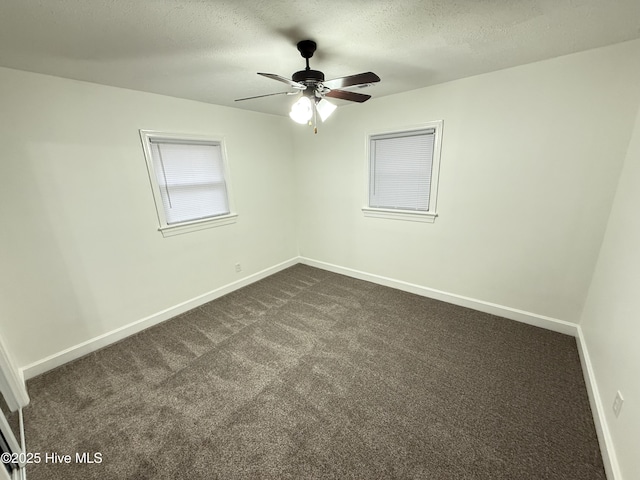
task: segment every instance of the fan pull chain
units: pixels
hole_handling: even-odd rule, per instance
[[[314,134],[317,134],[318,131],[317,126],[317,107],[315,102],[314,100],[313,106],[314,128]]]

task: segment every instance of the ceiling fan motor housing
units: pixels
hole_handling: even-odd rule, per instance
[[[317,84],[323,82],[325,78],[323,72],[309,69],[296,72],[293,74],[292,79],[295,82],[303,83],[309,87]]]

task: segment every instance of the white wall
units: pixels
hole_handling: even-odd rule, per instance
[[[2,185],[0,189],[0,270],[0,332],[21,367],[195,297],[298,255],[292,209],[293,158],[288,119],[167,97],[0,68],[0,162]],[[164,239],[157,229],[157,219],[139,136],[138,128],[225,136],[238,219],[238,223]],[[243,273],[235,274],[234,263],[242,262]]]
[[[640,102],[640,41],[635,41],[373,100],[363,105],[341,107],[316,135],[284,118],[0,68],[0,220],[0,333],[21,367],[239,279],[233,264],[241,261],[246,276],[301,254],[309,258],[565,320],[579,321],[620,176],[618,194],[581,321],[604,404],[610,404],[617,388],[626,396],[621,419],[607,418],[626,479],[639,476],[634,447],[640,443],[638,411],[640,360],[633,342],[640,334],[637,296],[640,228],[633,208],[639,204],[640,121],[635,120]],[[160,236],[138,132],[140,128],[189,133],[225,135],[239,220],[236,224],[169,238]],[[433,225],[362,216],[366,178],[365,137],[367,131],[407,126],[438,119],[445,120],[438,206],[440,216]]]
[[[575,323],[579,318],[601,242],[640,97],[640,42],[636,41],[491,73],[405,93],[371,100],[365,104],[339,108],[315,136],[307,126],[295,129],[298,212],[299,253],[305,257]],[[438,202],[439,218],[431,224],[363,217],[362,211],[366,181],[365,132],[409,126],[443,118],[444,128]]]
[[[606,233],[581,320],[581,326],[592,364],[606,419],[624,479],[640,479],[640,458],[637,451],[640,446],[640,217],[638,210],[640,203],[640,113],[639,109],[634,132],[624,164]],[[617,389],[622,392],[624,399],[623,407],[618,419],[614,416],[612,407]]]

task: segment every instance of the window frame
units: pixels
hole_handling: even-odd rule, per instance
[[[224,137],[218,136],[173,133],[141,129],[139,131],[155,206],[159,225],[158,230],[165,237],[236,223],[238,216],[235,209],[230,178],[228,159]],[[160,189],[154,167],[151,146],[152,141],[162,141],[189,144],[219,145],[222,158],[222,167],[229,209],[229,213],[211,217],[200,219],[168,224]]]
[[[434,223],[437,216],[437,198],[440,166],[443,120],[437,120],[407,127],[379,130],[367,132],[365,136],[366,149],[365,162],[365,201],[362,210],[365,217],[404,220],[418,222]],[[372,172],[371,143],[372,137],[381,135],[402,136],[416,132],[434,129],[434,142],[431,171],[431,179],[428,211],[420,211],[401,209],[389,209],[370,206],[370,189]]]

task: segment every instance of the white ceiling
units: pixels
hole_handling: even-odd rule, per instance
[[[289,77],[305,65],[294,44],[309,37],[319,44],[310,66],[323,71],[327,79],[368,71],[376,72],[383,81],[363,92],[377,97],[628,40],[640,38],[640,0],[325,0],[321,1],[289,0],[0,0],[0,65],[7,67],[282,115],[287,113],[292,99],[279,96],[235,103],[233,99],[287,90],[286,85],[255,74],[260,71]]]

